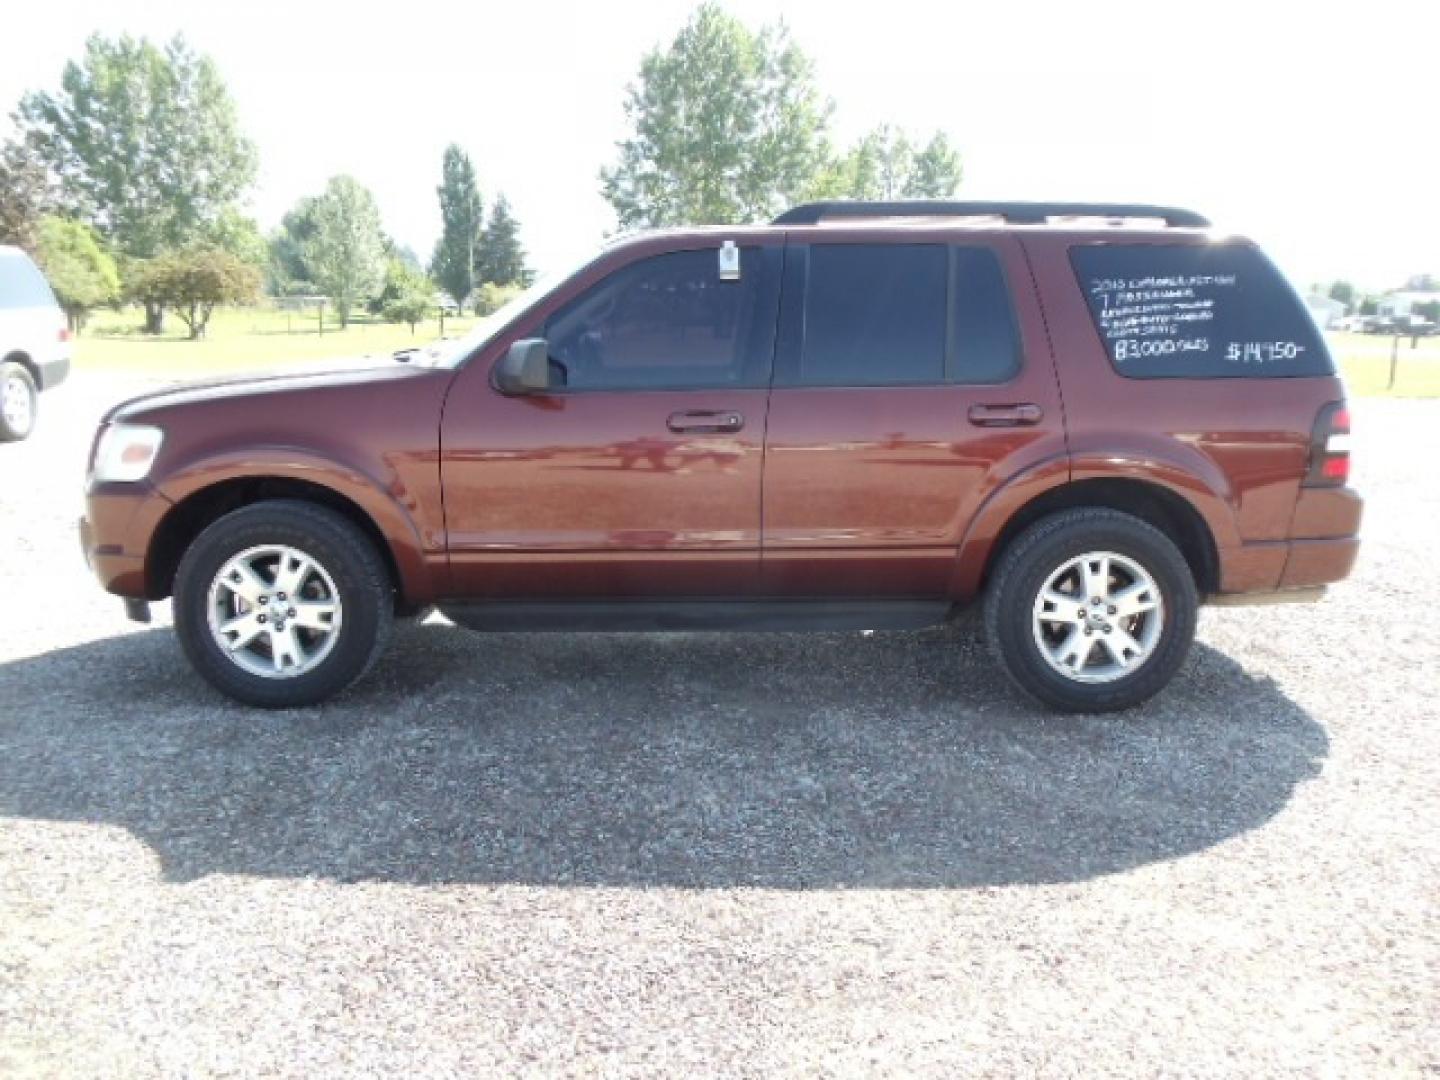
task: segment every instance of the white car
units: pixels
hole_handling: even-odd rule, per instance
[[[69,371],[72,345],[67,320],[44,276],[27,255],[18,248],[0,245],[0,442],[24,440],[35,427],[38,392],[52,388],[64,380]]]

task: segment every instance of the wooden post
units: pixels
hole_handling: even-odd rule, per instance
[[[444,335],[445,308],[442,304],[439,308],[439,335],[442,339]]]
[[[1400,338],[1398,332],[1392,339],[1392,349],[1390,361],[1389,374],[1387,389],[1393,389],[1396,381],[1398,361],[1398,349]]]
[[[324,329],[323,327],[325,302],[323,298],[318,305],[318,328],[319,336],[323,337]]]

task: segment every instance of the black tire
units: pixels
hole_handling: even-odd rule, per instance
[[[1059,512],[1041,519],[1018,536],[1002,554],[989,585],[985,603],[985,626],[992,649],[1008,676],[1024,692],[1046,705],[1061,711],[1095,713],[1126,709],[1148,700],[1167,685],[1186,658],[1194,636],[1198,599],[1194,576],[1176,545],[1162,531],[1131,515],[1108,509],[1078,509]],[[1113,552],[1132,560],[1148,573],[1160,591],[1164,614],[1158,639],[1136,669],[1110,682],[1083,683],[1054,669],[1036,642],[1034,605],[1047,580],[1069,560],[1098,551]]]
[[[394,588],[382,557],[366,534],[346,518],[324,507],[298,500],[272,500],[253,504],[222,517],[206,528],[187,549],[177,570],[174,593],[174,623],[184,651],[196,671],[221,692],[244,703],[267,708],[286,708],[315,704],[343,690],[367,672],[385,648],[393,624]],[[298,548],[318,561],[335,585],[343,615],[334,645],[312,670],[284,678],[259,676],[239,666],[213,636],[207,612],[211,585],[227,561],[248,548],[275,544]]]
[[[13,385],[17,385],[29,398],[29,422],[25,425],[14,425],[6,417],[4,409],[0,407],[0,442],[11,442],[23,440],[33,432],[38,412],[38,393],[34,380],[29,371],[22,364],[11,361],[0,364],[0,403]]]

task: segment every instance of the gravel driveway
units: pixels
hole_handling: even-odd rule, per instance
[[[261,714],[225,703],[189,672],[167,627],[133,626],[83,570],[73,528],[91,425],[100,408],[137,387],[82,376],[42,401],[42,430],[27,444],[1,447],[0,815],[0,1071],[8,1075],[511,1074],[526,1071],[619,1075],[1232,1073],[1419,1074],[1440,1069],[1440,651],[1433,579],[1440,526],[1440,403],[1361,402],[1356,473],[1371,503],[1358,575],[1319,606],[1205,612],[1189,666],[1162,700],[1126,716],[1050,718],[1014,698],[992,667],[972,625],[916,634],[477,637],[442,625],[407,625],[372,678],[315,711]]]

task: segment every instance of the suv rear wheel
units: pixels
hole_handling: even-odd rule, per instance
[[[1075,712],[1113,711],[1142,703],[1166,686],[1185,659],[1194,636],[1198,598],[1190,568],[1173,542],[1160,530],[1130,515],[1107,509],[1066,510],[1040,520],[1020,535],[1003,553],[988,591],[984,613],[989,639],[1005,670],[1021,689],[1048,706]]]
[[[219,690],[247,704],[276,708],[313,704],[340,691],[365,673],[383,650],[393,620],[393,589],[385,567],[373,544],[354,524],[332,511],[303,501],[273,499],[238,510],[207,526],[186,552],[176,573],[174,619],[184,651],[197,671]]]
[[[37,408],[37,391],[35,383],[28,370],[21,364],[11,361],[0,364],[0,442],[18,441],[26,438],[33,432]]]

